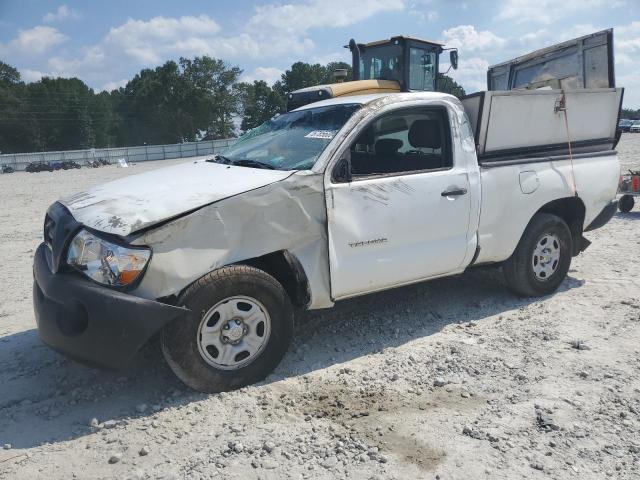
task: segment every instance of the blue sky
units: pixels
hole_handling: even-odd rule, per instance
[[[342,48],[352,36],[362,42],[403,34],[440,41],[460,49],[460,68],[453,76],[470,92],[485,88],[487,66],[557,42],[606,28],[614,27],[617,85],[626,87],[625,106],[640,108],[640,0],[480,0],[476,1],[440,0],[340,0],[260,1],[238,0],[232,2],[196,0],[189,1],[149,0],[72,1],[0,0],[0,59],[17,67],[26,81],[35,81],[44,75],[80,78],[96,90],[111,89],[122,85],[142,68],[155,66],[169,59],[206,54],[224,59],[244,70],[244,80],[262,79],[273,83],[294,61],[321,62],[349,59],[348,51]]]

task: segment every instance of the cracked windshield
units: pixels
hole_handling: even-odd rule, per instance
[[[302,170],[312,168],[318,158],[335,135],[361,105],[345,104],[305,109],[277,116],[248,132],[221,155],[217,156],[217,162],[253,167],[283,170]]]

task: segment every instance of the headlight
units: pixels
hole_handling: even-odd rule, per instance
[[[135,281],[144,269],[151,255],[151,250],[146,247],[125,247],[100,238],[85,230],[81,230],[73,239],[68,249],[67,260],[68,265],[82,272],[90,278],[101,284],[116,286],[123,286],[128,285]]]

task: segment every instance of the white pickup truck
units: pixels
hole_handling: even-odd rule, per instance
[[[283,358],[292,335],[294,307],[310,309],[329,308],[338,300],[459,273],[476,264],[502,265],[508,287],[521,296],[551,295],[565,279],[572,258],[589,245],[582,233],[603,225],[613,216],[620,169],[614,148],[620,89],[568,92],[556,90],[517,92],[485,92],[462,101],[442,93],[394,93],[341,97],[314,103],[276,117],[250,132],[221,155],[128,177],[94,188],[52,204],[45,219],[43,242],[34,259],[34,304],[41,339],[54,348],[78,360],[110,368],[122,368],[155,333],[160,333],[164,355],[177,376],[194,389],[211,392],[237,388],[265,378]],[[581,108],[596,108],[600,126],[592,131]],[[517,116],[524,97],[527,115]]]

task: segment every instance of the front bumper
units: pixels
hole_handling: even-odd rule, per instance
[[[189,315],[189,310],[137,297],[99,285],[77,273],[69,272],[54,272],[51,250],[44,244],[40,244],[35,254],[33,295],[35,315],[40,337],[46,344],[69,357],[86,364],[111,369],[122,369],[151,337],[170,321]]]

